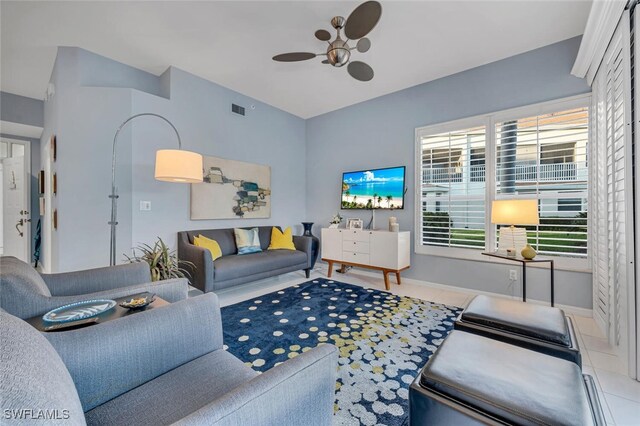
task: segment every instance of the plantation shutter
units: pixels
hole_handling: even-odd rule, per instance
[[[624,354],[629,343],[629,304],[632,300],[634,281],[632,265],[633,255],[633,211],[631,161],[631,104],[629,15],[626,11],[616,30],[593,82],[593,105],[597,110],[592,154],[594,158],[592,164],[595,208],[593,217],[592,238],[598,248],[593,253],[593,264],[594,318],[607,332],[610,343],[619,347]]]
[[[589,134],[589,106],[582,106],[546,112],[532,116],[503,119],[495,124],[496,145],[495,150],[496,178],[495,199],[538,199],[540,225],[527,227],[529,243],[540,253],[550,255],[563,255],[587,258],[588,229],[587,224],[588,179],[587,154]],[[498,224],[504,226],[517,224]]]
[[[421,217],[421,245],[483,249],[485,245],[485,160],[486,134],[484,126],[463,129],[419,136],[419,147],[421,159],[420,181]]]

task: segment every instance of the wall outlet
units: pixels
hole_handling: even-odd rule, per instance
[[[509,270],[509,280],[512,281],[516,281],[518,279],[517,270],[511,269],[513,270]]]
[[[151,202],[149,201],[140,201],[140,211],[150,211],[151,209]]]

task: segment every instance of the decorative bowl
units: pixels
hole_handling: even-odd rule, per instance
[[[139,295],[136,295],[118,304],[122,307],[133,310],[145,308],[155,300],[155,294],[143,294]]]
[[[97,300],[91,300],[69,304],[52,310],[47,313],[43,317],[43,321],[60,323],[80,320],[93,317],[109,310],[117,304],[114,300],[106,299],[99,299]]]

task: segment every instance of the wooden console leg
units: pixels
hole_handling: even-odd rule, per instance
[[[400,272],[398,271],[396,272],[395,272],[397,284],[400,285],[401,283],[401,279]]]
[[[389,284],[388,272],[390,271],[382,270],[384,279],[385,287],[386,290],[390,290],[390,282]]]
[[[332,276],[333,266],[333,261],[328,261],[328,268],[327,277],[331,278],[330,277]]]

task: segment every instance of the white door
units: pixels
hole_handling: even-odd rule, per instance
[[[3,166],[3,186],[2,190],[3,198],[3,255],[8,256],[14,256],[26,262],[30,263],[29,249],[30,233],[30,222],[28,209],[29,183],[26,177],[24,156],[6,158],[2,160]]]

